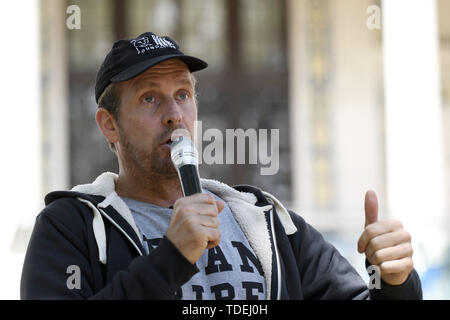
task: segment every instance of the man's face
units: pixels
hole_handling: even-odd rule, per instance
[[[140,174],[171,176],[177,175],[170,158],[170,144],[167,143],[173,131],[180,128],[187,129],[193,138],[194,128],[194,123],[197,119],[197,109],[195,97],[194,80],[188,68],[181,60],[171,59],[154,66],[138,76],[125,82],[119,83],[121,105],[118,118],[119,132],[119,140],[116,146],[119,158],[129,168]]]

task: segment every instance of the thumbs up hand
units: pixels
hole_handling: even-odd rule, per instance
[[[372,265],[376,265],[380,268],[381,274],[381,279],[386,283],[392,285],[399,285],[406,281],[413,268],[413,263],[412,259],[413,251],[410,234],[404,229],[402,223],[397,220],[392,220],[378,221],[378,201],[375,191],[367,191],[364,204],[365,212],[365,228],[358,241],[358,253],[365,253],[367,259]]]

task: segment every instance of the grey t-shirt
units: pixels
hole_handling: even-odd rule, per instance
[[[177,294],[179,299],[192,300],[230,299],[247,300],[255,299],[261,300],[266,298],[266,291],[262,268],[248,241],[235,219],[227,203],[219,215],[221,238],[220,244],[216,247],[205,251],[196,264],[200,272],[196,273],[188,282],[183,285]],[[159,242],[167,231],[172,211],[171,209],[122,197],[130,209],[142,238],[147,254],[157,247]],[[202,191],[212,194],[216,200],[223,200],[207,190]]]

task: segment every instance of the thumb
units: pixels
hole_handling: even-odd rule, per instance
[[[378,202],[377,197],[375,192],[371,190],[370,190],[366,192],[365,197],[364,207],[365,211],[365,227],[369,226],[368,225],[378,221]]]

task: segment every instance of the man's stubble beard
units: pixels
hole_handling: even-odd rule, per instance
[[[169,153],[169,157],[161,157],[162,153],[158,152],[159,144],[155,145],[153,150],[144,150],[133,144],[125,132],[122,129],[119,137],[119,141],[127,162],[127,166],[135,172],[135,173],[151,179],[157,178],[170,179],[178,178],[177,172],[172,162]],[[160,140],[155,139],[156,141]]]

